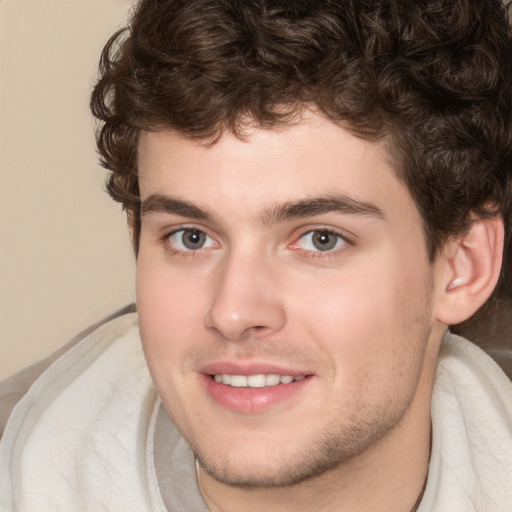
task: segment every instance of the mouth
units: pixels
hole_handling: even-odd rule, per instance
[[[225,409],[235,412],[250,414],[259,413],[270,409],[279,404],[288,403],[293,403],[294,398],[302,396],[303,391],[314,379],[312,374],[304,373],[290,373],[281,369],[276,373],[277,368],[254,368],[252,372],[247,368],[230,368],[227,364],[225,368],[218,368],[205,372],[201,372],[201,378],[207,395],[218,405]]]
[[[295,376],[289,375],[269,374],[237,375],[222,373],[224,374],[215,374],[211,376],[215,382],[237,388],[264,388],[282,385],[287,385],[293,382],[301,381],[305,379],[307,375],[301,375]]]

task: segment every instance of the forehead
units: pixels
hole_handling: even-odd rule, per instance
[[[310,112],[303,116],[300,122],[280,129],[267,130],[255,127],[247,129],[245,138],[241,139],[230,133],[224,133],[216,143],[208,144],[184,138],[170,131],[146,132],[141,135],[138,154],[139,182],[142,201],[154,194],[168,194],[228,214],[230,209],[256,212],[270,208],[274,204],[310,198],[340,195],[356,201],[374,204],[379,211],[392,207],[395,211],[414,208],[409,191],[397,177],[390,157],[383,142],[376,143],[359,138],[330,120]]]

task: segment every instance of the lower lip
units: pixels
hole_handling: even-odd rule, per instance
[[[305,379],[286,384],[280,384],[273,386],[258,388],[244,387],[246,388],[233,387],[216,382],[210,375],[202,375],[202,381],[210,397],[217,403],[227,409],[238,412],[245,413],[256,413],[264,411],[271,407],[291,398],[301,391],[310,381],[312,377],[306,377]]]

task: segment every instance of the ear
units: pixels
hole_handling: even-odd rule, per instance
[[[499,217],[490,219],[475,218],[468,232],[462,236],[448,243],[436,264],[436,273],[438,277],[437,298],[434,312],[436,319],[447,325],[457,324],[468,319],[485,303],[492,293],[498,281],[501,269],[504,238],[504,228],[502,219]]]
[[[134,218],[133,211],[127,208],[126,213],[126,217],[127,225],[130,237],[131,238],[133,244],[133,240],[135,229],[134,224],[135,220]]]
[[[138,219],[137,213],[130,209],[126,209],[126,217],[129,234],[136,260],[138,256],[139,247],[140,227]]]

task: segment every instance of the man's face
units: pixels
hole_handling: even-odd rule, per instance
[[[299,124],[274,132],[251,127],[246,142],[227,133],[212,147],[182,138],[170,132],[143,134],[139,149],[140,192],[143,203],[140,245],[137,267],[137,296],[143,345],[149,368],[164,405],[205,469],[217,479],[235,485],[284,486],[323,472],[366,451],[417,409],[412,404],[424,397],[423,358],[432,336],[433,271],[428,261],[418,213],[405,186],[396,178],[383,146],[354,137],[330,121],[309,112]]]

